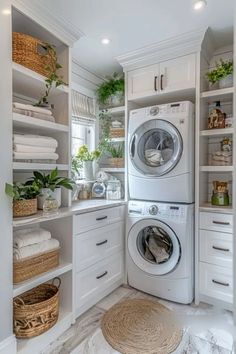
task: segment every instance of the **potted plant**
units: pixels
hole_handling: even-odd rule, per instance
[[[124,104],[124,79],[123,75],[119,75],[115,72],[112,76],[108,77],[106,81],[100,85],[97,91],[98,102],[102,107],[117,106]]]
[[[116,168],[120,168],[124,166],[124,145],[122,144],[115,145],[111,143],[108,143],[105,149],[111,156],[108,160],[109,165]]]
[[[233,86],[233,61],[224,61],[221,59],[219,63],[216,63],[216,68],[210,71],[206,74],[206,76],[210,84],[213,85],[219,82],[219,88],[221,88],[221,89]]]
[[[61,205],[61,187],[63,187],[69,190],[73,190],[73,186],[74,182],[70,179],[65,177],[59,177],[58,174],[58,169],[56,168],[53,170],[48,174],[42,173],[38,171],[34,171],[33,174],[33,178],[26,182],[26,185],[29,185],[33,183],[38,186],[39,192],[40,192],[37,198],[38,200],[38,209],[43,209],[43,205],[47,197],[49,196],[57,200],[58,206],[59,208]]]
[[[6,183],[5,187],[5,191],[7,195],[13,198],[13,217],[23,217],[33,215],[37,213],[37,197],[40,193],[37,184],[33,183],[32,184],[14,183],[13,185]]]
[[[94,169],[93,162],[97,160],[101,155],[101,153],[98,149],[91,152],[89,152],[88,148],[86,145],[82,145],[79,149],[75,157],[76,157],[77,160],[83,168],[83,175],[84,179],[90,181],[94,179]]]

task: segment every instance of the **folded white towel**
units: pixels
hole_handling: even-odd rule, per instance
[[[26,228],[28,229],[15,230],[13,233],[13,246],[16,248],[20,248],[41,242],[51,239],[51,232],[42,228]]]
[[[32,146],[20,144],[14,144],[13,148],[14,150],[14,152],[18,152],[22,153],[24,152],[35,153],[54,153],[56,149],[57,148],[52,147],[36,146]]]
[[[35,112],[40,113],[47,115],[52,115],[52,112],[48,109],[41,107],[39,107],[27,104],[17,103],[19,102],[14,102],[13,105],[14,108],[23,109],[23,110],[27,110]]]
[[[46,241],[45,241],[35,244],[34,244],[19,248],[13,248],[13,258],[16,260],[18,260],[37,255],[38,254],[56,249],[60,246],[59,241],[55,239],[51,239]]]
[[[51,137],[37,135],[19,134],[13,134],[13,141],[15,144],[19,144],[33,146],[37,146],[52,147],[56,148],[58,145],[58,144],[57,140]]]
[[[13,152],[13,158],[16,160],[58,160],[59,156],[57,153],[49,153],[43,152],[39,153],[35,152]]]
[[[13,106],[13,112],[24,116],[24,120],[26,115],[28,117],[35,118],[48,121],[55,122],[55,118],[51,115],[40,113],[35,112],[27,110],[20,109],[18,108],[14,108]],[[30,118],[29,119],[30,122]],[[18,118],[19,120],[19,117]]]

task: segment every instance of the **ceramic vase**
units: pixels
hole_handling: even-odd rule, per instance
[[[84,161],[83,164],[83,176],[86,181],[90,181],[94,180],[93,163],[93,161]]]
[[[233,75],[231,74],[227,76],[219,81],[219,88],[222,89],[230,87],[234,86],[233,85]]]

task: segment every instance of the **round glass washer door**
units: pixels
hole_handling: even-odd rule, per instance
[[[156,275],[164,275],[169,273],[175,269],[179,262],[181,255],[181,245],[174,231],[166,224],[154,219],[144,219],[134,224],[129,233],[128,240],[128,252],[134,263],[143,271],[149,274]]]
[[[172,124],[166,121],[159,119],[154,119],[140,125],[131,137],[129,149],[130,158],[135,168],[144,175],[151,176],[161,176],[166,174],[172,170],[178,163],[182,155],[183,149],[183,145],[182,138],[177,128]]]

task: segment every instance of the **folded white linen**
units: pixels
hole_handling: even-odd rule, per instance
[[[55,147],[55,149],[58,145],[58,144],[57,140],[51,137],[37,135],[23,134],[13,134],[13,141],[15,144],[19,144],[33,146],[40,146]]]
[[[17,108],[13,108],[13,112],[16,113],[26,116],[39,119],[48,121],[55,122],[55,118],[51,115],[48,115],[31,111],[27,110],[25,110]]]
[[[40,113],[47,115],[52,115],[52,112],[48,109],[41,107],[34,106],[32,105],[19,103],[17,102],[13,102],[13,107],[16,108],[20,109],[27,110],[35,112]]]
[[[18,260],[37,255],[38,254],[56,249],[60,246],[59,241],[55,239],[50,239],[36,244],[34,244],[19,248],[13,248],[13,258],[16,260]]]
[[[36,146],[32,146],[20,144],[14,144],[13,148],[14,152],[18,152],[23,153],[23,152],[32,153],[55,153],[56,148],[52,147]]]
[[[26,228],[28,229],[15,230],[13,233],[13,246],[16,248],[20,248],[24,247],[51,239],[51,232],[42,228]]]
[[[49,153],[43,152],[39,153],[35,152],[13,152],[13,158],[16,160],[58,160],[59,156],[57,153]]]

